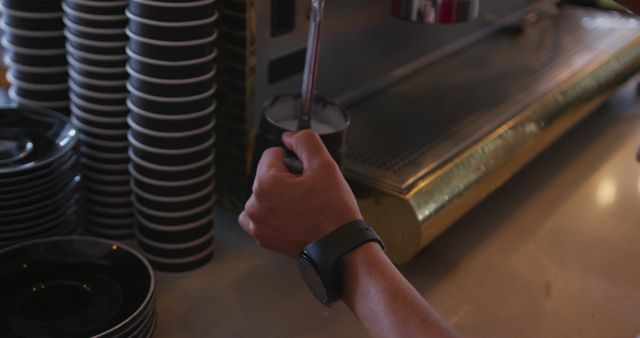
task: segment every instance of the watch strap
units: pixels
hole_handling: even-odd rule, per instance
[[[354,220],[343,225],[316,241],[312,242],[304,247],[302,254],[312,260],[319,276],[323,283],[334,299],[340,296],[341,292],[341,266],[340,262],[342,257],[360,246],[369,242],[377,242],[384,250],[384,245],[382,241],[372,228],[363,220]]]

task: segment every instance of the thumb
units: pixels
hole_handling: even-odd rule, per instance
[[[293,132],[287,132],[282,135],[282,140],[286,147],[292,150],[296,154],[303,164],[304,167],[311,169],[327,161],[335,162],[317,133],[309,128],[295,133]]]
[[[288,169],[285,167],[284,160],[284,149],[280,147],[272,147],[264,151],[261,157],[256,170],[256,177],[267,175],[271,173],[276,173],[280,172],[285,173],[289,173]]]

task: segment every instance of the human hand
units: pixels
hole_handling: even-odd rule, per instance
[[[305,245],[322,237],[333,230],[350,221],[362,218],[355,197],[336,164],[315,131],[306,130],[295,133],[289,132],[284,134],[282,139],[285,145],[297,155],[305,168],[301,176],[290,173],[284,164],[284,148],[269,148],[263,154],[258,166],[252,194],[238,220],[241,227],[267,249],[297,258]]]

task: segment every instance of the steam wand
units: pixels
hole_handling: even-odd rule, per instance
[[[301,94],[301,101],[300,112],[298,118],[297,130],[311,129],[311,113],[313,109],[313,105],[317,72],[320,32],[322,15],[324,7],[324,0],[311,0],[310,21],[306,55]],[[285,152],[284,162],[290,172],[298,175],[302,174],[304,168],[300,160],[291,150],[287,149]]]
[[[311,129],[311,113],[313,109],[317,72],[320,34],[322,17],[324,6],[324,0],[311,0],[310,23],[308,36],[306,57],[303,78],[301,94],[301,108],[299,116],[297,130]]]

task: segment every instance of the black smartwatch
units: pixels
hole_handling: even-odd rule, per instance
[[[384,249],[383,243],[373,229],[364,220],[356,220],[345,224],[320,239],[310,243],[303,249],[299,259],[299,267],[303,278],[313,295],[323,304],[330,306],[341,297],[342,289],[342,257],[362,245],[369,242],[377,242]]]

